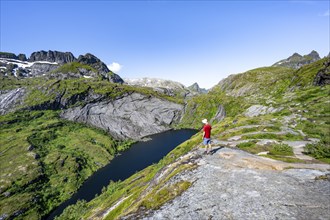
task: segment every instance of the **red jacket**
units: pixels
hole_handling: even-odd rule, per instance
[[[203,128],[204,134],[204,138],[210,138],[211,136],[211,130],[212,128],[210,124],[205,124]]]

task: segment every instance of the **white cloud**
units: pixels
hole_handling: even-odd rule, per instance
[[[120,63],[113,62],[112,64],[107,65],[108,69],[115,73],[117,73],[122,69],[122,65],[118,64]]]

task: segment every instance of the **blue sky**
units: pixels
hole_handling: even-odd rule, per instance
[[[50,1],[31,1],[1,0],[1,29],[0,50],[17,54],[24,53],[28,56],[33,52],[41,50],[71,51],[77,58],[80,54],[92,53],[108,65],[115,63],[118,69],[117,73],[124,78],[133,78],[150,77],[168,79],[180,82],[187,86],[197,82],[204,88],[210,88],[229,75],[246,71],[258,67],[269,66],[278,61],[291,55],[295,52],[305,55],[316,49],[322,58],[330,52],[329,40],[329,1],[104,1]]]

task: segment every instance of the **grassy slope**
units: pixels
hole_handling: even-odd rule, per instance
[[[178,103],[183,104],[183,99],[178,97],[170,97],[165,95],[161,93],[158,93],[149,88],[135,87],[124,85],[112,83],[104,80],[79,78],[80,79],[71,79],[61,80],[53,79],[49,80],[45,78],[41,77],[37,78],[21,79],[2,77],[4,78],[0,78],[0,90],[8,90],[16,88],[26,88],[28,91],[28,95],[23,106],[24,108],[28,107],[35,106],[54,101],[55,97],[60,94],[64,94],[63,98],[69,98],[75,95],[85,94],[91,91],[95,94],[102,95],[109,99],[114,99],[123,95],[135,92],[147,95],[148,96],[153,96],[170,101]]]
[[[116,152],[125,148],[125,143],[121,143],[110,138],[105,132],[79,124],[61,120],[56,111],[34,111],[30,112],[22,112],[0,116],[0,121],[1,125],[0,134],[1,179],[0,183],[1,191],[10,196],[5,197],[2,192],[0,206],[1,208],[0,215],[5,214],[9,215],[21,210],[26,212],[23,216],[32,219],[37,219],[46,214],[52,209],[71,196],[81,185],[83,181],[95,171],[108,163]]]
[[[0,150],[1,164],[0,169],[1,173],[0,186],[1,196],[0,207],[0,215],[14,216],[15,213],[30,219],[37,219],[47,214],[54,208],[67,199],[80,187],[83,181],[95,171],[109,162],[115,153],[128,147],[129,143],[115,141],[104,132],[84,125],[66,121],[59,118],[59,112],[50,110],[38,111],[30,111],[19,110],[21,111],[0,116]],[[169,97],[155,92],[151,89],[134,87],[112,83],[98,79],[87,79],[83,78],[62,80],[48,79],[43,77],[23,79],[19,79],[12,77],[2,77],[0,83],[0,90],[8,90],[16,88],[26,88],[27,96],[24,102],[18,109],[24,109],[42,105],[52,102],[60,93],[63,99],[69,99],[74,96],[86,94],[90,92],[101,95],[107,99],[114,99],[123,95],[135,92],[183,104],[183,99]],[[65,66],[67,71],[72,71],[77,65]],[[34,146],[32,151],[27,150],[28,146]],[[78,102],[73,105],[84,104]]]
[[[298,114],[309,120],[297,120],[296,130],[300,129],[310,137],[321,138],[321,143],[317,146],[310,146],[314,156],[327,160],[329,145],[329,133],[330,112],[328,107],[330,90],[330,86],[320,87],[312,86],[312,81],[317,72],[322,66],[322,60],[295,71],[280,67],[260,68],[246,73],[233,76],[227,84],[216,87],[208,94],[193,98],[188,102],[186,114],[183,120],[183,127],[191,126],[197,128],[201,126],[200,119],[205,117],[212,118],[216,112],[219,104],[225,105],[227,116],[223,121],[213,124],[213,136],[219,139],[227,138],[248,132],[265,130],[276,131],[281,129],[283,117]],[[112,183],[104,189],[101,195],[88,203],[82,201],[66,209],[60,219],[88,217],[96,218],[100,216],[110,207],[121,201],[119,205],[110,212],[106,219],[114,219],[120,216],[146,208],[157,208],[189,187],[190,183],[182,182],[172,185],[165,185],[170,178],[186,169],[194,168],[185,163],[177,166],[166,175],[156,185],[152,184],[155,177],[169,165],[188,152],[200,142],[200,137],[196,136],[179,146],[158,163],[151,166],[122,182]],[[241,114],[250,106],[255,104],[278,107],[285,107],[281,112],[256,117],[248,118]],[[273,157],[292,155],[292,151],[286,145],[270,146]],[[264,126],[254,129],[243,129],[232,133],[227,131],[246,125],[260,125]],[[240,147],[257,150],[254,142]],[[96,81],[96,88],[101,88],[101,92],[107,94],[105,89]],[[174,191],[178,194],[168,193]],[[296,136],[288,138],[296,139]]]
[[[280,67],[268,67],[255,69],[241,74],[233,75],[221,82],[206,95],[193,98],[188,106],[187,113],[183,122],[196,127],[200,126],[199,122],[201,118],[212,118],[216,109],[217,103],[222,103],[225,107],[227,115],[226,119],[218,124],[214,122],[215,128],[219,127],[219,130],[215,129],[213,131],[214,136],[226,141],[231,137],[244,134],[252,131],[240,130],[235,133],[223,134],[227,129],[238,127],[245,125],[272,124],[276,123],[277,128],[284,126],[283,121],[285,116],[299,116],[297,119],[291,120],[287,126],[297,132],[302,131],[306,136],[286,134],[282,135],[268,134],[263,134],[244,136],[243,139],[263,139],[288,140],[303,140],[309,138],[316,138],[320,139],[319,144],[311,145],[306,148],[306,153],[309,153],[316,158],[329,163],[330,161],[330,106],[329,102],[330,92],[330,85],[322,87],[313,85],[313,80],[320,69],[324,68],[323,64],[327,58],[296,70]],[[242,114],[249,106],[257,104],[277,108],[283,108],[280,112],[252,118],[247,118]],[[211,113],[203,115],[203,109],[207,109]],[[263,132],[262,126],[253,131]]]
[[[322,87],[312,85],[313,80],[318,71],[322,66],[324,59],[313,64],[304,67],[296,71],[281,67],[271,67],[255,69],[229,78],[230,81],[216,87],[206,95],[201,95],[189,100],[183,122],[184,126],[201,127],[200,118],[212,118],[216,112],[219,104],[225,105],[227,116],[222,122],[213,122],[213,137],[221,140],[226,140],[231,137],[257,131],[261,132],[268,131],[257,136],[258,139],[271,138],[286,140],[301,140],[305,139],[300,134],[296,135],[289,134],[277,135],[267,134],[267,132],[277,132],[282,130],[284,117],[294,115],[301,115],[296,119],[288,122],[287,126],[295,131],[300,130],[309,138],[317,138],[321,140],[319,144],[310,146],[311,155],[326,162],[330,162],[329,139],[330,110],[329,105],[330,85]],[[110,207],[115,206],[105,219],[116,219],[124,215],[144,209],[155,209],[174,197],[169,193],[162,193],[177,187],[179,194],[188,187],[190,183],[181,183],[182,187],[165,184],[174,175],[192,167],[183,165],[177,166],[170,174],[163,177],[159,184],[153,185],[154,180],[158,176],[179,158],[200,143],[200,136],[197,135],[176,148],[157,164],[151,166],[122,182],[112,183],[105,189],[104,193],[89,203],[81,202],[74,206],[70,206],[59,219],[66,219],[73,216],[87,218],[100,218]],[[269,157],[290,162],[304,162],[293,157],[292,148],[284,144],[273,144],[262,147],[256,145],[256,141],[252,141],[237,146],[245,150],[255,153],[265,150],[271,151]],[[283,107],[282,111],[275,113],[249,118],[241,114],[249,107],[256,104],[277,107]],[[241,128],[247,125],[255,125],[255,128]]]

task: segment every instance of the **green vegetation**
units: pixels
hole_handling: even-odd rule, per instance
[[[292,147],[291,147],[286,144],[274,144],[276,145],[272,145],[269,151],[270,156],[271,155],[284,156],[294,156]]]
[[[141,203],[141,206],[146,208],[149,209],[156,209],[158,208],[166,202],[180,195],[191,186],[191,183],[186,181],[182,181],[167,187],[165,187],[159,190],[154,190],[150,196],[145,197]]]
[[[266,139],[283,140],[293,140],[291,141],[297,140],[301,140],[304,138],[300,135],[294,135],[290,133],[283,134],[279,134],[269,133],[263,132],[265,133],[255,134],[250,134],[242,136],[242,139],[248,140],[251,139]]]
[[[170,178],[188,169],[193,169],[193,167],[184,161],[176,167],[168,167],[168,166],[179,159],[179,157],[191,151],[196,145],[200,143],[200,136],[197,134],[187,141],[178,146],[173,150],[158,163],[150,166],[143,170],[133,175],[124,181],[112,182],[104,189],[102,194],[97,197],[93,200],[87,203],[87,207],[83,213],[73,212],[71,210],[79,210],[80,203],[67,208],[70,211],[65,211],[58,219],[66,219],[73,215],[83,219],[96,217],[105,213],[101,210],[111,210],[105,219],[117,219],[129,213],[135,212],[140,209],[149,208],[156,208],[169,201],[178,195],[179,195],[191,185],[189,182],[183,181],[168,185],[168,182]],[[164,172],[164,174],[157,184],[151,184],[151,180],[155,181],[155,175],[159,172]],[[63,214],[70,212],[70,216]]]
[[[68,206],[63,212],[61,216],[59,217],[55,217],[55,220],[74,220],[79,219],[79,217],[85,214],[88,207],[86,203],[86,201],[82,200],[78,200],[76,204]]]
[[[51,107],[55,99],[59,99],[69,107],[83,105],[83,98],[91,94],[98,95],[109,100],[137,92],[150,97],[156,97],[183,104],[186,100],[186,110],[181,123],[178,127],[202,128],[201,119],[206,118],[213,119],[221,106],[226,110],[226,116],[222,121],[212,120],[212,137],[225,140],[231,137],[239,135],[247,141],[236,145],[241,149],[254,154],[265,151],[270,152],[266,157],[289,162],[305,162],[295,158],[291,147],[284,144],[270,144],[261,146],[257,144],[259,139],[272,139],[280,142],[286,140],[305,140],[315,137],[321,141],[316,144],[307,145],[305,149],[306,153],[321,161],[330,163],[330,137],[329,133],[330,117],[329,97],[330,93],[330,85],[319,87],[312,84],[314,77],[323,66],[324,59],[296,70],[283,67],[265,67],[230,76],[215,87],[208,93],[184,100],[180,94],[170,97],[147,88],[115,84],[96,78],[82,78],[59,80],[42,77],[30,79],[17,79],[11,76],[0,76],[0,91],[24,87],[27,91],[26,99],[19,109],[60,109]],[[28,112],[22,110],[18,112],[0,116],[0,170],[2,175],[0,185],[0,214],[12,215],[16,212],[23,212],[20,218],[39,219],[72,195],[87,177],[110,161],[115,153],[128,147],[130,143],[123,143],[114,140],[103,131],[80,124],[62,120],[58,117],[59,111],[34,111]],[[93,219],[107,213],[106,219],[117,219],[123,216],[146,209],[156,209],[190,187],[191,183],[185,181],[177,182],[169,181],[175,176],[186,170],[196,168],[187,161],[180,163],[181,157],[190,151],[200,143],[200,133],[177,147],[160,161],[122,181],[112,182],[102,190],[102,194],[90,202],[80,201],[74,205],[68,207],[58,219]],[[275,108],[282,107],[281,111],[271,114],[261,115],[250,118],[243,114],[251,105],[261,105]],[[71,62],[51,73],[70,73],[79,74],[79,68],[94,72],[92,67]],[[283,127],[293,129],[298,135],[287,133],[275,133],[283,131]],[[255,125],[251,127],[239,128],[246,125]]]
[[[174,97],[166,96],[165,94],[156,92],[150,88],[136,87],[112,83],[108,81],[91,78],[89,79],[83,78],[67,79],[65,80],[49,79],[42,77],[37,78],[19,79],[21,80],[2,77],[0,84],[0,90],[6,90],[18,88],[27,88],[27,96],[24,103],[20,108],[29,108],[37,106],[51,106],[51,104],[55,102],[55,98],[59,99],[63,102],[67,102],[69,107],[71,105],[78,105],[83,104],[79,98],[82,99],[90,93],[104,96],[110,99],[114,99],[124,95],[134,93],[134,92],[143,94],[152,97],[157,97],[161,99],[165,99],[172,102],[183,104],[184,102],[183,97]]]
[[[10,215],[20,210],[24,213],[21,217],[32,219],[38,219],[48,213],[62,202],[70,197],[93,172],[107,164],[120,149],[122,150],[129,147],[129,143],[119,142],[110,138],[106,132],[80,124],[59,119],[57,111],[33,111],[31,112],[23,111],[0,116],[0,155],[1,159],[0,164],[1,177],[0,188],[2,193],[0,203],[1,210],[0,213]]]
[[[312,86],[313,84],[314,79],[318,71],[323,68],[323,65],[326,60],[326,59],[330,59],[329,58],[325,58],[305,66],[295,71],[294,76],[292,80],[291,85],[300,89]]]
[[[88,71],[90,71],[95,73],[99,72],[97,70],[88,65],[79,63],[77,62],[70,62],[72,63],[67,63],[52,71],[50,74],[55,73],[61,73],[65,74],[70,73],[74,73],[79,74],[81,72],[80,69],[84,69]]]
[[[328,104],[330,86],[321,87],[313,86],[311,82],[322,65],[323,60],[297,70],[281,67],[272,67],[260,68],[243,73],[231,76],[219,85],[215,87],[207,94],[196,96],[187,101],[186,111],[181,124],[177,127],[188,127],[201,128],[201,118],[213,118],[216,114],[220,105],[224,106],[227,116],[221,121],[212,121],[213,128],[212,133],[213,137],[227,139],[236,135],[242,135],[244,139],[250,139],[236,146],[241,149],[256,154],[261,152],[268,151],[267,157],[288,162],[305,162],[294,157],[292,148],[284,144],[278,144],[258,145],[256,139],[273,139],[278,141],[285,140],[303,140],[309,137],[320,138],[324,145],[308,145],[306,152],[317,157],[324,159],[328,158],[330,114]],[[139,172],[122,182],[110,183],[103,193],[92,201],[87,203],[86,211],[82,212],[79,218],[90,218],[99,217],[108,210],[107,219],[118,219],[123,216],[146,209],[156,209],[166,201],[162,200],[172,200],[172,189],[177,188],[186,189],[190,183],[178,182],[183,185],[169,185],[169,179],[184,170],[194,168],[187,166],[174,166],[176,159],[185,154],[200,143],[200,136],[196,136],[177,147],[159,162]],[[273,114],[261,115],[250,119],[242,114],[248,107],[255,104],[275,107],[283,107],[283,110]],[[277,134],[272,132],[281,132],[284,125],[300,134],[294,135],[289,133]],[[257,125],[252,128],[234,129],[246,125]],[[303,81],[304,75],[308,75],[310,79]],[[161,179],[156,180],[160,173],[164,175]],[[258,134],[247,135],[252,132],[262,132]],[[175,167],[169,171],[168,164]],[[307,137],[301,134],[298,130],[302,131]]]
[[[250,141],[246,142],[243,142],[238,144],[237,147],[241,149],[245,149],[254,148],[256,146],[256,142],[254,141]]]
[[[322,142],[321,142],[314,144],[310,144],[306,145],[305,149],[305,153],[319,160],[330,164],[330,148],[329,144]]]
[[[242,135],[244,134],[244,138],[242,139],[249,139],[247,138],[246,137],[247,133],[259,132],[263,132],[264,134],[259,136],[264,136],[268,134],[272,135],[273,134],[268,132],[277,132],[281,131],[280,127],[276,126],[267,126],[261,125],[259,126],[254,127],[250,128],[244,128],[232,131],[228,130],[224,133],[217,135],[216,137],[222,140],[225,140],[233,136]],[[264,138],[259,138],[262,139]],[[252,136],[251,134],[250,136]]]
[[[278,160],[285,161],[283,162],[295,163],[299,162],[301,163],[305,161],[303,161],[294,157],[293,148],[285,144],[278,144],[260,145],[256,144],[256,141],[247,141],[249,142],[244,142],[237,145],[238,148],[253,154],[257,154],[261,152],[269,152],[268,154],[264,155],[263,156]]]

